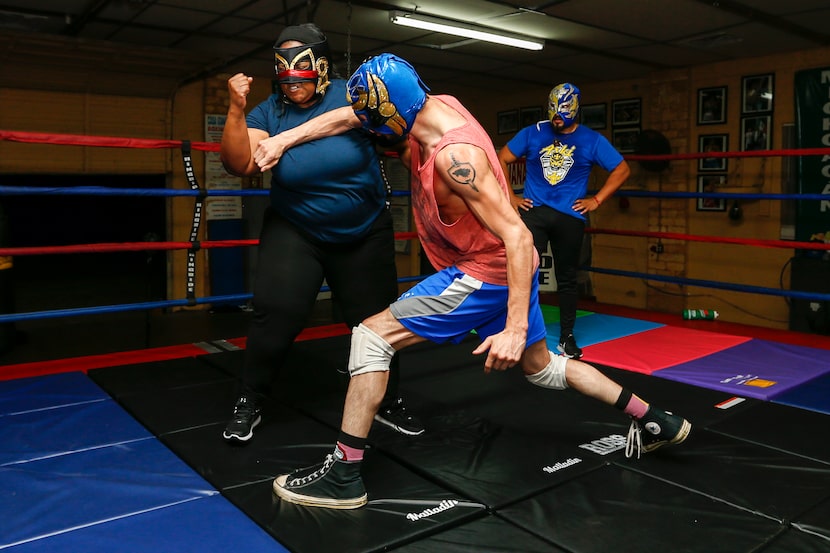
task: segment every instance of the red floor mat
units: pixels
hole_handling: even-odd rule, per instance
[[[650,374],[657,370],[696,359],[748,341],[749,337],[735,336],[672,326],[665,326],[583,348],[585,361],[643,373]]]

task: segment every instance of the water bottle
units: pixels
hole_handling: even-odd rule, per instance
[[[684,320],[696,320],[703,319],[712,320],[716,319],[719,315],[718,311],[703,309],[686,309],[682,312]]]

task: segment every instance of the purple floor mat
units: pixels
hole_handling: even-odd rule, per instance
[[[830,372],[830,351],[767,341],[758,339],[753,339],[744,343],[680,364],[653,372],[655,376],[758,399],[769,400],[808,381]]]

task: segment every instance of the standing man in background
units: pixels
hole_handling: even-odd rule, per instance
[[[560,337],[557,350],[569,358],[579,359],[582,355],[573,333],[576,317],[578,295],[577,274],[588,213],[597,209],[623,184],[630,174],[630,168],[621,155],[600,133],[579,124],[580,90],[569,82],[554,86],[549,95],[548,111],[549,121],[541,121],[520,130],[499,152],[499,160],[506,175],[507,165],[525,157],[526,171],[523,199],[513,194],[512,204],[518,209],[522,219],[532,233],[535,246],[541,256],[550,244],[554,264],[560,314]],[[595,164],[610,173],[596,196],[586,198],[589,176]]]

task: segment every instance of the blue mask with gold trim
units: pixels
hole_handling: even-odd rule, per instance
[[[429,89],[422,81],[413,67],[406,61],[391,54],[381,54],[366,60],[349,79],[347,86],[347,100],[366,129],[384,135],[404,136],[410,132],[416,116],[425,103]]]
[[[549,120],[553,120],[555,116],[559,116],[567,127],[574,123],[577,119],[579,113],[580,101],[580,90],[575,86],[569,83],[563,83],[554,87],[549,94],[548,107],[548,114]]]

